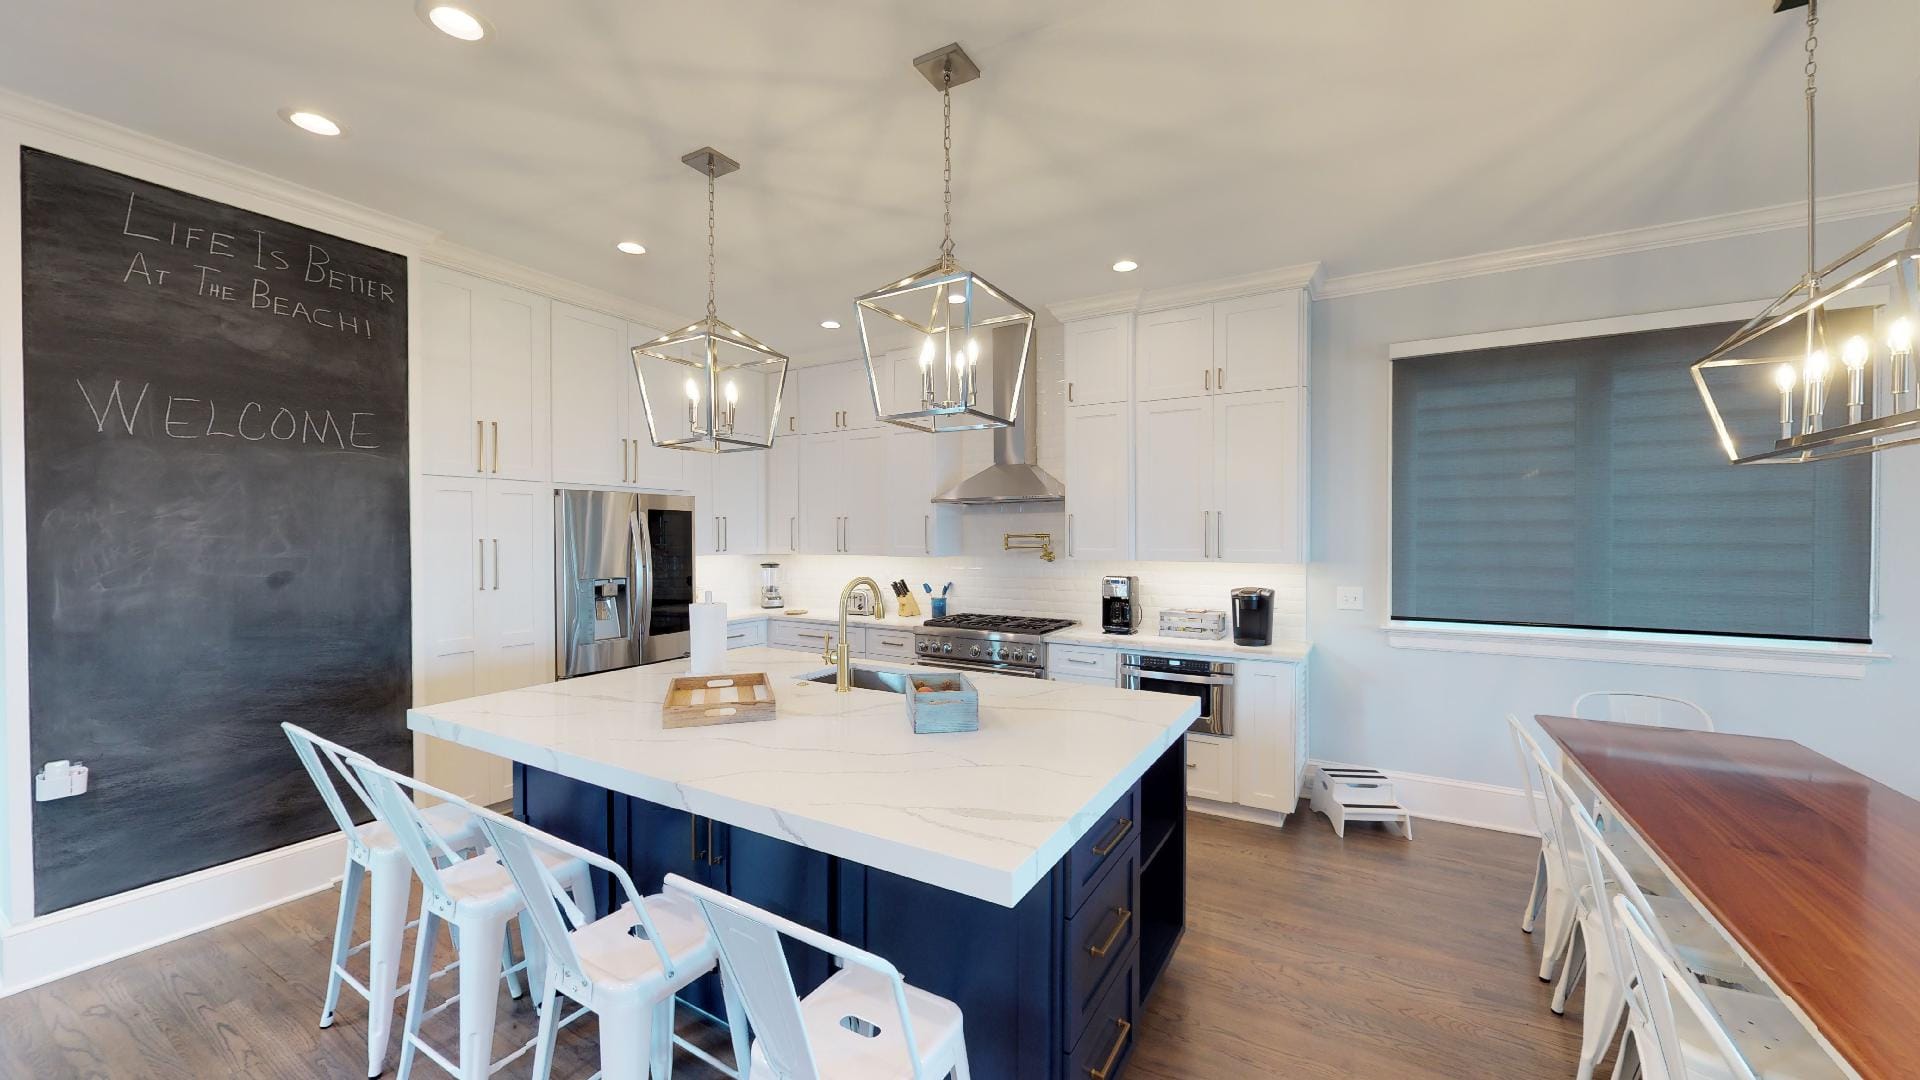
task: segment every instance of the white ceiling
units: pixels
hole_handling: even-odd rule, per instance
[[[429,30],[409,0],[0,0],[0,84],[440,229],[450,240],[675,311],[696,312],[705,294],[703,180],[677,159],[709,142],[745,165],[720,185],[721,313],[736,325],[801,358],[853,355],[852,332],[819,330],[823,317],[852,325],[850,297],[932,261],[939,238],[939,97],[908,64],[913,56],[958,39],[986,76],[955,91],[956,225],[959,258],[1034,306],[1116,290],[1176,285],[1315,260],[1339,275],[1793,201],[1802,196],[1800,18],[1770,15],[1768,0],[1449,0],[1295,3],[1278,0],[737,0],[667,3],[602,0],[472,0],[495,34],[468,46]],[[1821,33],[1823,190],[1837,193],[1912,181],[1920,107],[1911,61],[1920,51],[1920,5],[1910,0],[1843,0],[1825,5]],[[348,129],[338,141],[306,136],[277,118],[285,106],[323,110]],[[649,247],[642,258],[615,253],[612,243],[631,236]],[[1142,263],[1132,276],[1108,269],[1122,255]]]

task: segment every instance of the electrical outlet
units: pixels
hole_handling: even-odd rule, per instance
[[[1364,591],[1362,587],[1354,586],[1341,586],[1336,589],[1336,606],[1338,610],[1359,611],[1364,609]]]
[[[47,802],[83,794],[88,790],[89,770],[84,764],[63,759],[49,763],[35,777],[35,802]]]

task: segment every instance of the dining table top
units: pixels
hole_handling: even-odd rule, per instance
[[[1850,1070],[1868,1080],[1920,1077],[1920,802],[1790,740],[1542,715],[1535,719],[1618,818],[1633,829],[1691,899],[1718,923],[1767,981]]]

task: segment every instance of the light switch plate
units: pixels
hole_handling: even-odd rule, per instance
[[[1342,586],[1336,588],[1336,607],[1340,610],[1359,611],[1364,609],[1364,591],[1362,587],[1354,586]]]

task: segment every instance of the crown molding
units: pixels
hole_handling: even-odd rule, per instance
[[[1661,249],[1805,227],[1805,204],[1780,204],[1773,206],[1491,252],[1401,267],[1329,277],[1318,294],[1319,298],[1335,298],[1432,284],[1447,281]],[[1915,190],[1910,184],[1824,197],[1817,202],[1818,219],[1826,223],[1865,217],[1906,213],[1915,203]]]
[[[559,301],[649,326],[663,332],[686,325],[693,320],[649,304],[590,286],[475,249],[443,240],[437,240],[418,253],[422,259],[449,268],[533,292]]]
[[[1310,300],[1316,298],[1322,286],[1321,264],[1315,262],[1189,285],[1146,291],[1123,291],[1047,305],[1048,311],[1057,319],[1064,322],[1120,313],[1148,312],[1290,289],[1305,289]]]

